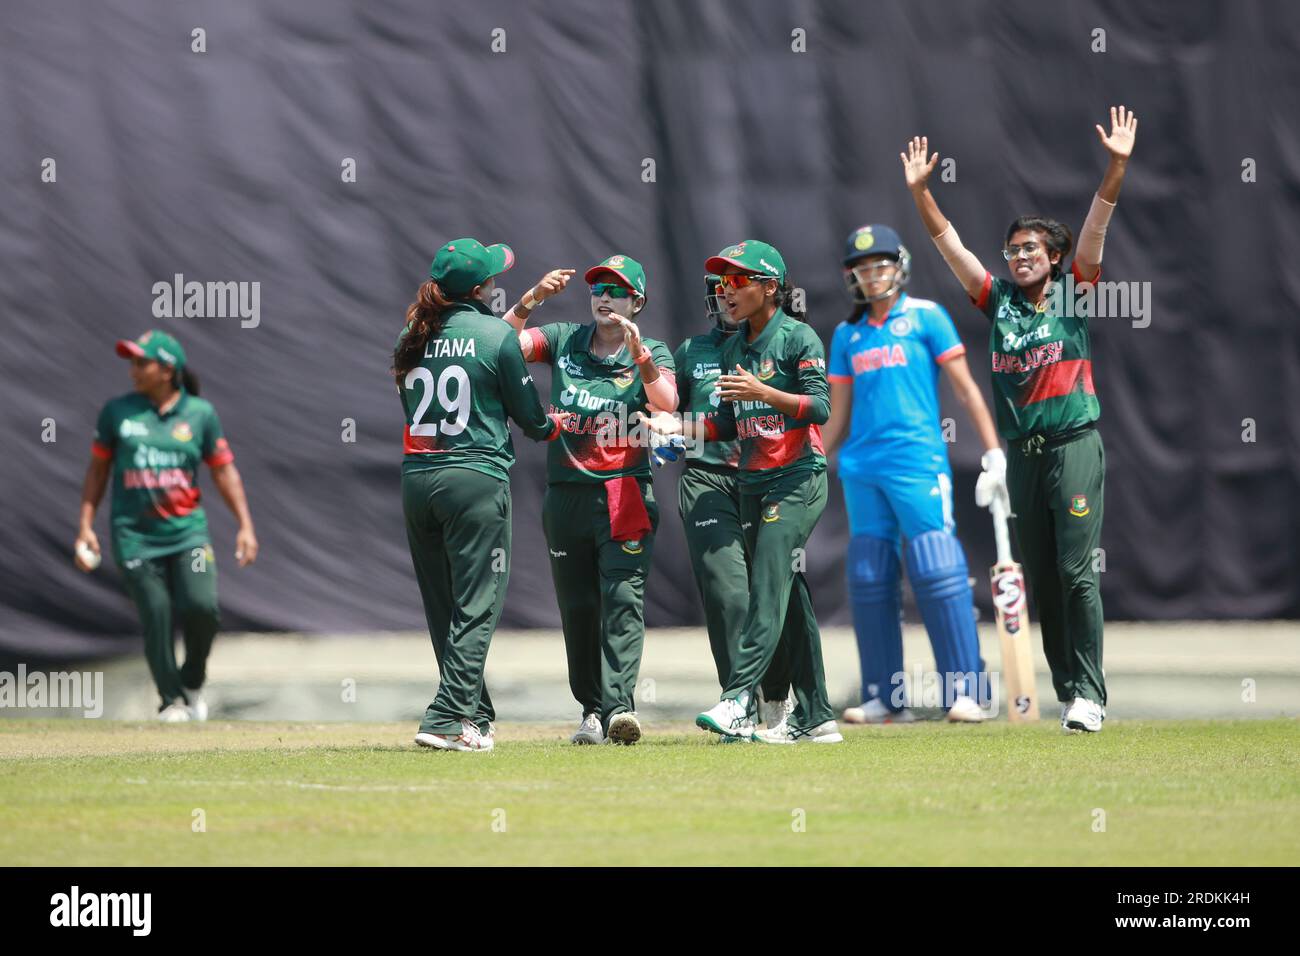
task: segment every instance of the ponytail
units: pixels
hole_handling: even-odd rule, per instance
[[[187,366],[183,366],[175,372],[173,379],[173,383],[177,388],[182,388],[188,393],[193,396],[198,396],[200,392],[200,384],[198,376]]]
[[[392,371],[399,386],[409,371],[419,364],[428,341],[440,334],[445,318],[445,313],[455,302],[446,296],[437,282],[430,278],[419,287],[416,300],[408,306],[406,314],[406,333],[399,341],[394,351]]]

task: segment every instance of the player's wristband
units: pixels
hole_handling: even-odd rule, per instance
[[[533,294],[533,290],[531,288],[521,299],[520,303],[527,311],[531,311],[541,304],[541,300],[536,299]]]

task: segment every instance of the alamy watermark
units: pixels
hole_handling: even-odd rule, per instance
[[[155,318],[174,318],[191,317],[214,318],[239,317],[243,328],[256,328],[260,323],[260,281],[186,281],[183,274],[176,273],[171,281],[157,281],[152,286],[153,299],[152,313]]]
[[[25,664],[19,664],[15,673],[0,670],[0,708],[44,708],[81,709],[86,718],[100,718],[103,713],[103,672],[28,672]]]

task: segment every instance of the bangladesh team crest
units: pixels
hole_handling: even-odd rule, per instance
[[[644,547],[640,539],[633,539],[622,542],[621,548],[626,553],[630,555],[637,555],[643,552]]]
[[[774,376],[776,371],[775,364],[772,359],[768,358],[762,361],[757,372],[757,378],[764,381]]]
[[[1087,499],[1085,495],[1075,495],[1071,497],[1070,514],[1077,517],[1085,516],[1090,513],[1090,509]]]
[[[182,442],[190,442],[193,438],[193,433],[190,424],[186,421],[181,421],[172,429],[171,436],[174,440]]]
[[[628,369],[615,376],[614,381],[615,385],[620,388],[626,388],[631,386],[634,380],[636,374],[634,369]]]
[[[766,523],[771,523],[779,520],[780,516],[779,503],[773,502],[765,506],[762,513],[762,520]]]

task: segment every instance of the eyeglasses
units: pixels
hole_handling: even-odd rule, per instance
[[[729,288],[734,289],[744,288],[752,283],[762,283],[768,281],[776,281],[776,276],[742,274],[724,274],[718,276],[719,293]]]
[[[625,286],[617,283],[596,283],[591,286],[591,293],[592,297],[597,298],[606,295],[614,299],[623,299],[632,296],[632,291]]]
[[[1010,245],[1004,248],[1003,253],[1004,259],[1008,262],[1019,257],[1023,254],[1027,258],[1032,258],[1043,248],[1042,244],[1035,241],[1029,241],[1019,245]]]

